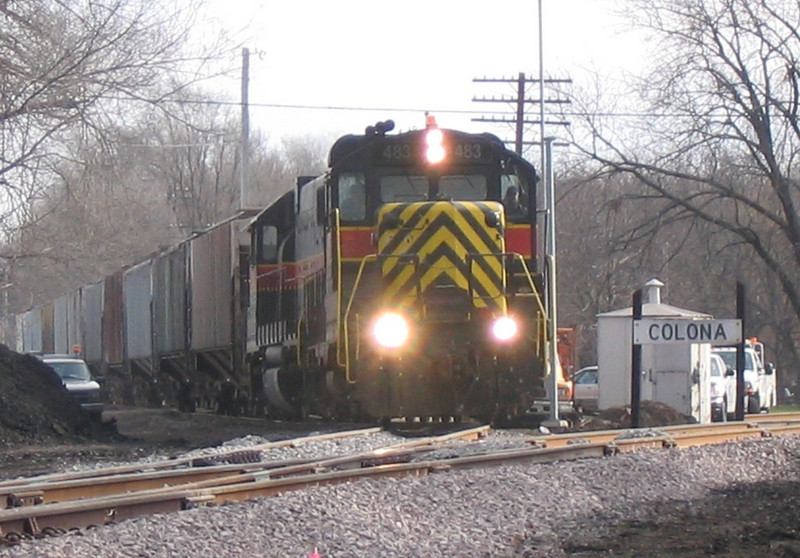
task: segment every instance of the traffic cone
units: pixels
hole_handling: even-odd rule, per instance
[[[310,553],[309,558],[322,558],[321,554],[319,554],[316,547],[315,547],[311,554]]]

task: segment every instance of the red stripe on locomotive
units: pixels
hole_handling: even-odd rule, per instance
[[[506,245],[506,251],[510,253],[520,253],[524,258],[529,259],[534,252],[532,248],[533,242],[533,236],[530,225],[512,225],[507,228],[505,233]]]
[[[279,271],[277,264],[264,264],[258,265],[257,272],[258,272],[257,285],[259,291],[272,291],[279,290],[282,284],[282,289],[290,289],[296,287],[298,271],[297,263],[283,263]]]
[[[376,248],[373,241],[374,232],[374,228],[368,227],[341,227],[341,248],[342,258],[346,260],[359,259],[376,252]]]

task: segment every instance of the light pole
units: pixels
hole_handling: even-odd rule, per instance
[[[548,316],[548,335],[547,360],[549,365],[550,411],[547,426],[566,426],[566,422],[561,420],[559,414],[558,374],[559,366],[557,339],[556,255],[555,196],[552,156],[552,146],[555,138],[545,136],[544,62],[543,51],[543,0],[538,0],[539,48],[539,112],[541,173],[543,181],[543,190],[545,201],[545,242],[543,247],[545,255],[547,276],[546,281],[547,290],[546,305]]]

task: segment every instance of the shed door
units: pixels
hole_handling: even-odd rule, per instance
[[[686,371],[671,371],[655,371],[654,400],[667,405],[679,412],[687,415],[691,415],[691,379],[690,374]]]

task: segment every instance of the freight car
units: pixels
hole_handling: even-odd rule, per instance
[[[211,405],[221,412],[286,417],[316,415],[336,419],[385,419],[396,417],[505,419],[523,414],[536,399],[544,398],[546,316],[541,301],[536,250],[535,168],[491,134],[472,134],[439,128],[431,117],[424,129],[391,135],[392,121],[378,123],[359,135],[342,136],[332,147],[325,175],[298,179],[296,186],[261,211],[243,211],[171,249],[19,317],[21,349],[64,353],[77,344],[96,373],[117,379],[123,401],[171,402],[186,410]]]

